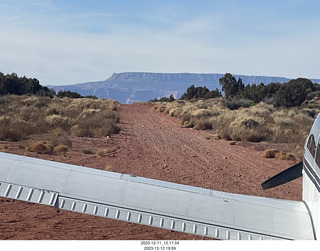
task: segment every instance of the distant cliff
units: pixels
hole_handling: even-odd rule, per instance
[[[199,86],[205,86],[211,90],[217,88],[222,89],[219,83],[219,79],[225,74],[205,74],[183,73],[154,73],[132,72],[128,72],[126,73],[115,73],[109,78],[103,81],[83,83],[71,85],[55,86],[49,86],[50,88],[54,88],[56,91],[63,90],[75,91],[84,96],[87,95],[94,95],[100,98],[105,98],[117,100],[121,103],[131,103],[140,101],[143,102],[153,99],[172,95],[176,98],[180,98],[187,88],[192,85]],[[239,76],[245,84],[260,83],[268,84],[272,82],[278,82],[283,83],[289,81],[289,79],[280,77],[253,76],[239,75],[234,75],[238,80]]]

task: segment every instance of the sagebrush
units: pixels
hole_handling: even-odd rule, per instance
[[[233,106],[223,98],[215,98],[217,99],[199,100],[192,100],[188,101],[182,100],[177,100],[173,102],[153,102],[155,110],[169,114],[171,116],[178,117],[181,121],[181,127],[191,127],[198,130],[211,130],[221,138],[228,140],[257,142],[264,141],[287,143],[295,143],[298,145],[303,146],[305,140],[310,130],[316,116],[320,111],[319,106],[304,106],[293,108],[282,108],[262,102],[255,104],[243,103],[235,109]]]
[[[0,102],[0,140],[6,140],[19,141],[25,139],[28,135],[39,134],[62,134],[64,133],[82,137],[95,137],[108,136],[119,131],[117,125],[119,118],[116,112],[118,103],[110,100],[92,99],[87,98],[75,99],[70,98],[27,96],[19,96],[11,95],[5,97],[5,102]]]

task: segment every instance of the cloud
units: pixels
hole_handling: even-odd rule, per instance
[[[23,5],[19,8],[13,5],[7,6],[10,1],[3,1],[0,8],[8,6],[7,14],[2,10],[0,18],[3,26],[0,32],[1,39],[0,44],[1,55],[0,68],[3,73],[16,72],[21,75],[38,78],[42,84],[68,84],[105,79],[114,72],[135,71],[168,72],[212,72],[257,75],[275,75],[289,77],[296,77],[300,76],[314,78],[320,77],[316,67],[320,52],[317,43],[319,35],[313,31],[318,30],[319,18],[303,19],[294,22],[295,31],[290,24],[290,18],[284,20],[274,19],[270,21],[255,18],[259,15],[249,10],[228,16],[229,8],[200,12],[198,8],[194,13],[185,10],[180,12],[177,5],[170,9],[170,4],[160,10],[158,5],[149,12],[140,12],[136,11],[128,16],[118,10],[111,9],[107,12],[95,9],[88,11],[83,10],[70,12],[65,8],[50,1],[32,1],[32,5],[24,4],[26,1],[13,1]]]

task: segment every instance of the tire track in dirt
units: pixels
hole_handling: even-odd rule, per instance
[[[112,160],[115,172],[130,173],[140,176],[202,187],[229,192],[270,197],[293,199],[301,199],[301,181],[296,181],[287,185],[272,190],[262,191],[260,185],[266,178],[290,166],[293,162],[262,158],[262,152],[238,145],[231,145],[227,142],[222,140],[209,141],[205,137],[211,132],[205,131],[199,131],[188,128],[181,128],[179,120],[155,111],[151,105],[139,104],[121,105],[119,111],[122,133],[128,135],[129,140],[125,142],[117,154],[117,158]]]

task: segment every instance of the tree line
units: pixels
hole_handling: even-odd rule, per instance
[[[32,94],[42,96],[49,96],[53,95],[53,91],[48,88],[45,86],[40,85],[40,84],[39,80],[35,78],[19,77],[16,73],[8,74],[4,75],[4,74],[0,72],[0,95],[14,94],[17,95]]]
[[[193,85],[191,85],[191,86],[187,88],[186,92],[182,95],[180,99],[182,100],[201,99],[205,99],[221,97],[222,95],[218,88],[217,88],[214,90],[210,91],[206,86],[202,87],[196,87]],[[163,97],[159,99],[155,99],[151,101],[158,102],[172,102],[176,99],[172,96],[174,95],[170,95],[170,97]]]
[[[48,96],[52,97],[55,96],[60,97],[79,98],[83,98],[83,96],[76,92],[66,91],[60,90],[57,94],[54,89],[50,89],[47,87],[41,85],[38,79],[34,78],[27,78],[26,76],[20,77],[15,73],[7,74],[6,75],[0,72],[0,95],[7,95],[11,94],[18,95],[27,95]],[[96,99],[96,96],[84,96],[88,98],[92,98]]]
[[[287,107],[291,107],[300,106],[303,102],[316,96],[320,96],[320,84],[315,84],[310,80],[305,78],[301,78],[293,79],[287,82],[282,84],[277,82],[266,85],[263,83],[258,84],[253,84],[243,85],[241,78],[237,79],[229,73],[226,73],[223,77],[218,80],[225,94],[225,97],[230,100],[231,99],[237,100],[242,99],[249,100],[255,103],[258,103],[262,101],[267,101],[271,102],[277,106]]]
[[[239,101],[248,101],[252,103],[258,103],[262,101],[276,105],[274,106],[291,107],[299,106],[307,100],[320,96],[320,85],[316,83],[314,84],[311,80],[304,78],[293,79],[285,83],[274,82],[266,85],[264,83],[256,84],[244,84],[241,78],[236,79],[231,73],[227,73],[218,80],[220,84],[226,100],[230,102],[234,101],[235,103]],[[192,84],[181,96],[180,100],[203,99],[222,97],[222,94],[218,88],[210,91],[206,86],[202,87],[196,87]],[[169,98],[165,97],[158,100],[158,98],[152,101],[171,102],[175,100],[172,94]]]

